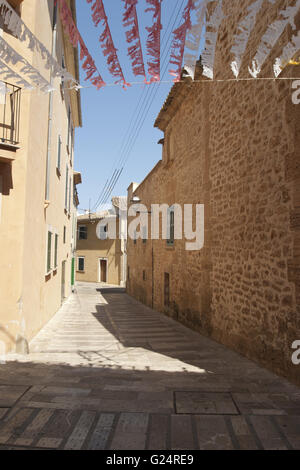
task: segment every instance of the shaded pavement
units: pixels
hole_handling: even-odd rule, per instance
[[[300,449],[300,389],[230,350],[190,330],[134,300],[120,289],[81,283],[61,309],[32,342],[29,356],[9,355],[5,364],[0,365],[0,449],[147,449],[155,450],[172,449],[177,450],[210,449]]]

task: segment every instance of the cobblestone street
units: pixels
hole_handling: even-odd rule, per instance
[[[126,449],[175,449],[300,449],[300,389],[220,345],[187,329],[174,321],[144,306],[128,296],[120,289],[81,284],[56,315],[31,343],[29,356],[9,355],[6,364],[0,365],[0,449],[7,449]]]

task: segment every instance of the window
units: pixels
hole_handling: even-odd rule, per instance
[[[79,225],[78,234],[78,239],[81,240],[87,240],[87,226],[85,226],[81,225],[80,227]]]
[[[127,279],[129,282],[130,278],[130,268],[128,265],[127,270]]]
[[[67,144],[68,150],[70,153],[70,140],[71,124],[71,109],[69,105],[68,112],[68,127]]]
[[[58,234],[55,234],[55,239],[54,256],[54,269],[56,269],[58,265]]]
[[[64,226],[63,235],[63,242],[65,245],[66,241],[66,226]]]
[[[69,214],[71,210],[71,196],[72,184],[72,180],[70,177],[69,182],[69,194],[68,209]]]
[[[169,307],[170,301],[170,278],[169,273],[165,273],[164,276],[164,303],[165,307]]]
[[[47,272],[48,274],[51,270],[52,266],[51,261],[52,243],[52,232],[48,231],[47,244]]]
[[[174,208],[169,208],[168,211],[168,224],[167,245],[172,246],[174,245],[174,238],[175,234],[174,229],[174,223],[175,217]]]
[[[146,281],[146,272],[147,271],[143,270],[143,281]]]
[[[77,265],[78,271],[83,272],[85,268],[85,258],[83,257],[78,257],[78,267]]]
[[[60,173],[61,167],[61,154],[62,142],[61,135],[59,135],[58,138],[58,149],[57,164],[57,168],[59,171]]]
[[[67,210],[68,204],[68,186],[69,174],[69,170],[67,165],[66,167],[66,173],[65,190],[65,210]]]

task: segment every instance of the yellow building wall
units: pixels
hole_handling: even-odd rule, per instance
[[[76,261],[76,281],[93,282],[100,282],[99,271],[99,259],[107,259],[108,264],[107,273],[108,275],[107,280],[107,284],[120,285],[121,279],[121,261],[122,257],[121,250],[121,242],[119,239],[115,240],[98,240],[96,233],[97,222],[93,224],[86,221],[78,220],[78,226],[83,225],[87,226],[87,240],[77,240]],[[85,268],[84,272],[78,271],[78,257],[85,257]],[[119,223],[117,221],[117,232],[118,230]]]
[[[5,343],[6,352],[15,349],[19,338],[29,341],[55,313],[61,305],[62,260],[66,262],[66,282],[65,297],[71,293],[71,268],[74,245],[73,234],[73,219],[76,213],[73,203],[73,163],[67,150],[68,115],[69,94],[66,90],[63,100],[60,88],[61,80],[57,77],[54,81],[52,127],[50,161],[50,187],[49,206],[45,209],[45,195],[49,102],[50,96],[35,89],[33,91],[21,90],[20,136],[20,148],[9,172],[12,181],[11,188],[8,192],[8,178],[4,177],[5,183],[2,198],[2,211],[0,225],[0,341]],[[52,1],[42,0],[33,0],[22,4],[22,19],[30,29],[51,52],[52,46]],[[50,82],[50,70],[45,70],[44,63],[39,55],[30,51],[24,44],[4,32],[3,37],[19,53],[23,56]],[[52,267],[54,263],[54,232],[59,234],[58,255],[58,267],[46,277],[47,232],[49,227],[53,230],[52,251]],[[70,215],[65,212],[65,184],[67,163],[72,182]],[[57,46],[57,60],[61,65],[61,57],[64,46],[61,27],[58,21]],[[57,173],[58,135],[62,136],[61,167],[61,175]],[[8,164],[0,163],[0,170],[7,172]],[[63,243],[64,225],[66,229],[66,243]]]

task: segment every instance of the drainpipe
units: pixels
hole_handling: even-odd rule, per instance
[[[46,172],[46,176],[45,199],[45,204],[47,208],[49,204],[50,192],[50,173],[51,151],[52,124],[53,110],[53,91],[50,91],[49,96],[48,126],[47,149]],[[58,5],[55,1],[53,8],[53,15],[52,38],[52,56],[55,57],[57,38],[57,17]],[[50,84],[52,89],[53,81],[52,70],[51,69],[50,76]]]

